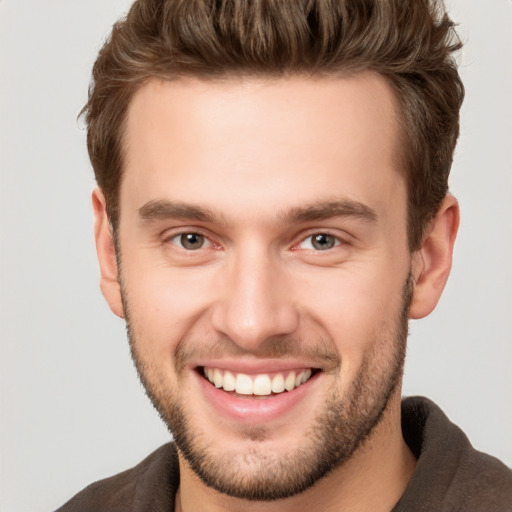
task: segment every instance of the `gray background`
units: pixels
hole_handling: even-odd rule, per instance
[[[85,100],[91,66],[99,46],[115,19],[128,8],[129,0],[0,0],[0,95],[1,349],[1,463],[0,510],[7,512],[52,510],[88,483],[132,466],[169,437],[145,397],[131,363],[122,322],[111,314],[99,292],[90,196],[94,183],[86,154],[84,129],[74,120]],[[429,318],[412,323],[404,393],[431,396],[464,429],[476,447],[497,456],[512,467],[512,155],[511,151],[512,117],[512,3],[508,0],[452,0],[450,10],[467,44],[460,61],[468,95],[462,114],[462,133],[450,186],[461,202],[462,219],[452,276],[438,308]]]

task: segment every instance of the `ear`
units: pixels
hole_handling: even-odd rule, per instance
[[[106,210],[106,203],[104,195],[100,189],[96,188],[93,192],[92,199],[95,221],[94,229],[97,253],[101,273],[100,286],[102,293],[114,314],[124,319],[124,314],[122,302],[115,248],[111,227]]]
[[[448,194],[443,201],[437,214],[432,222],[420,248],[413,255],[414,292],[410,310],[410,318],[417,319],[422,318],[431,313],[438,303],[448,278],[451,269],[453,249],[459,223],[459,208],[457,200],[452,195]]]

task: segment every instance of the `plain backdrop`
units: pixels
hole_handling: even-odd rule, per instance
[[[114,21],[127,10],[130,0],[0,0],[0,27],[1,307],[1,462],[0,509],[6,512],[51,511],[90,482],[129,468],[170,437],[141,389],[131,362],[123,323],[112,315],[99,291],[90,196],[94,183],[85,148],[85,132],[76,118],[86,99],[90,70],[97,52]],[[440,306],[429,318],[412,323],[403,394],[424,394],[439,403],[451,419],[463,428],[477,448],[492,453],[512,467],[512,101],[512,3],[508,0],[451,0],[450,11],[467,43],[461,57],[461,71],[468,94],[462,113],[462,133],[449,186],[460,201],[462,218],[452,274]]]

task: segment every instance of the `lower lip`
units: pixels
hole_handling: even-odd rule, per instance
[[[314,385],[319,377],[320,372],[314,375],[305,383],[291,391],[287,391],[266,397],[240,397],[217,388],[204,378],[197,372],[195,372],[201,388],[208,402],[220,413],[237,421],[251,424],[268,422],[278,418],[294,409],[304,398]]]

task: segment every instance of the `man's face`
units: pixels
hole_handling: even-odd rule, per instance
[[[355,453],[388,410],[391,398],[396,406],[405,347],[410,289],[410,254],[407,248],[405,183],[398,171],[394,96],[383,79],[369,74],[349,78],[256,80],[150,82],[141,88],[130,105],[125,140],[127,151],[120,193],[120,222],[118,232],[123,298],[135,362],[150,397],[175,436],[183,467],[192,468],[208,485],[228,494],[250,499],[273,499],[298,493]]]

